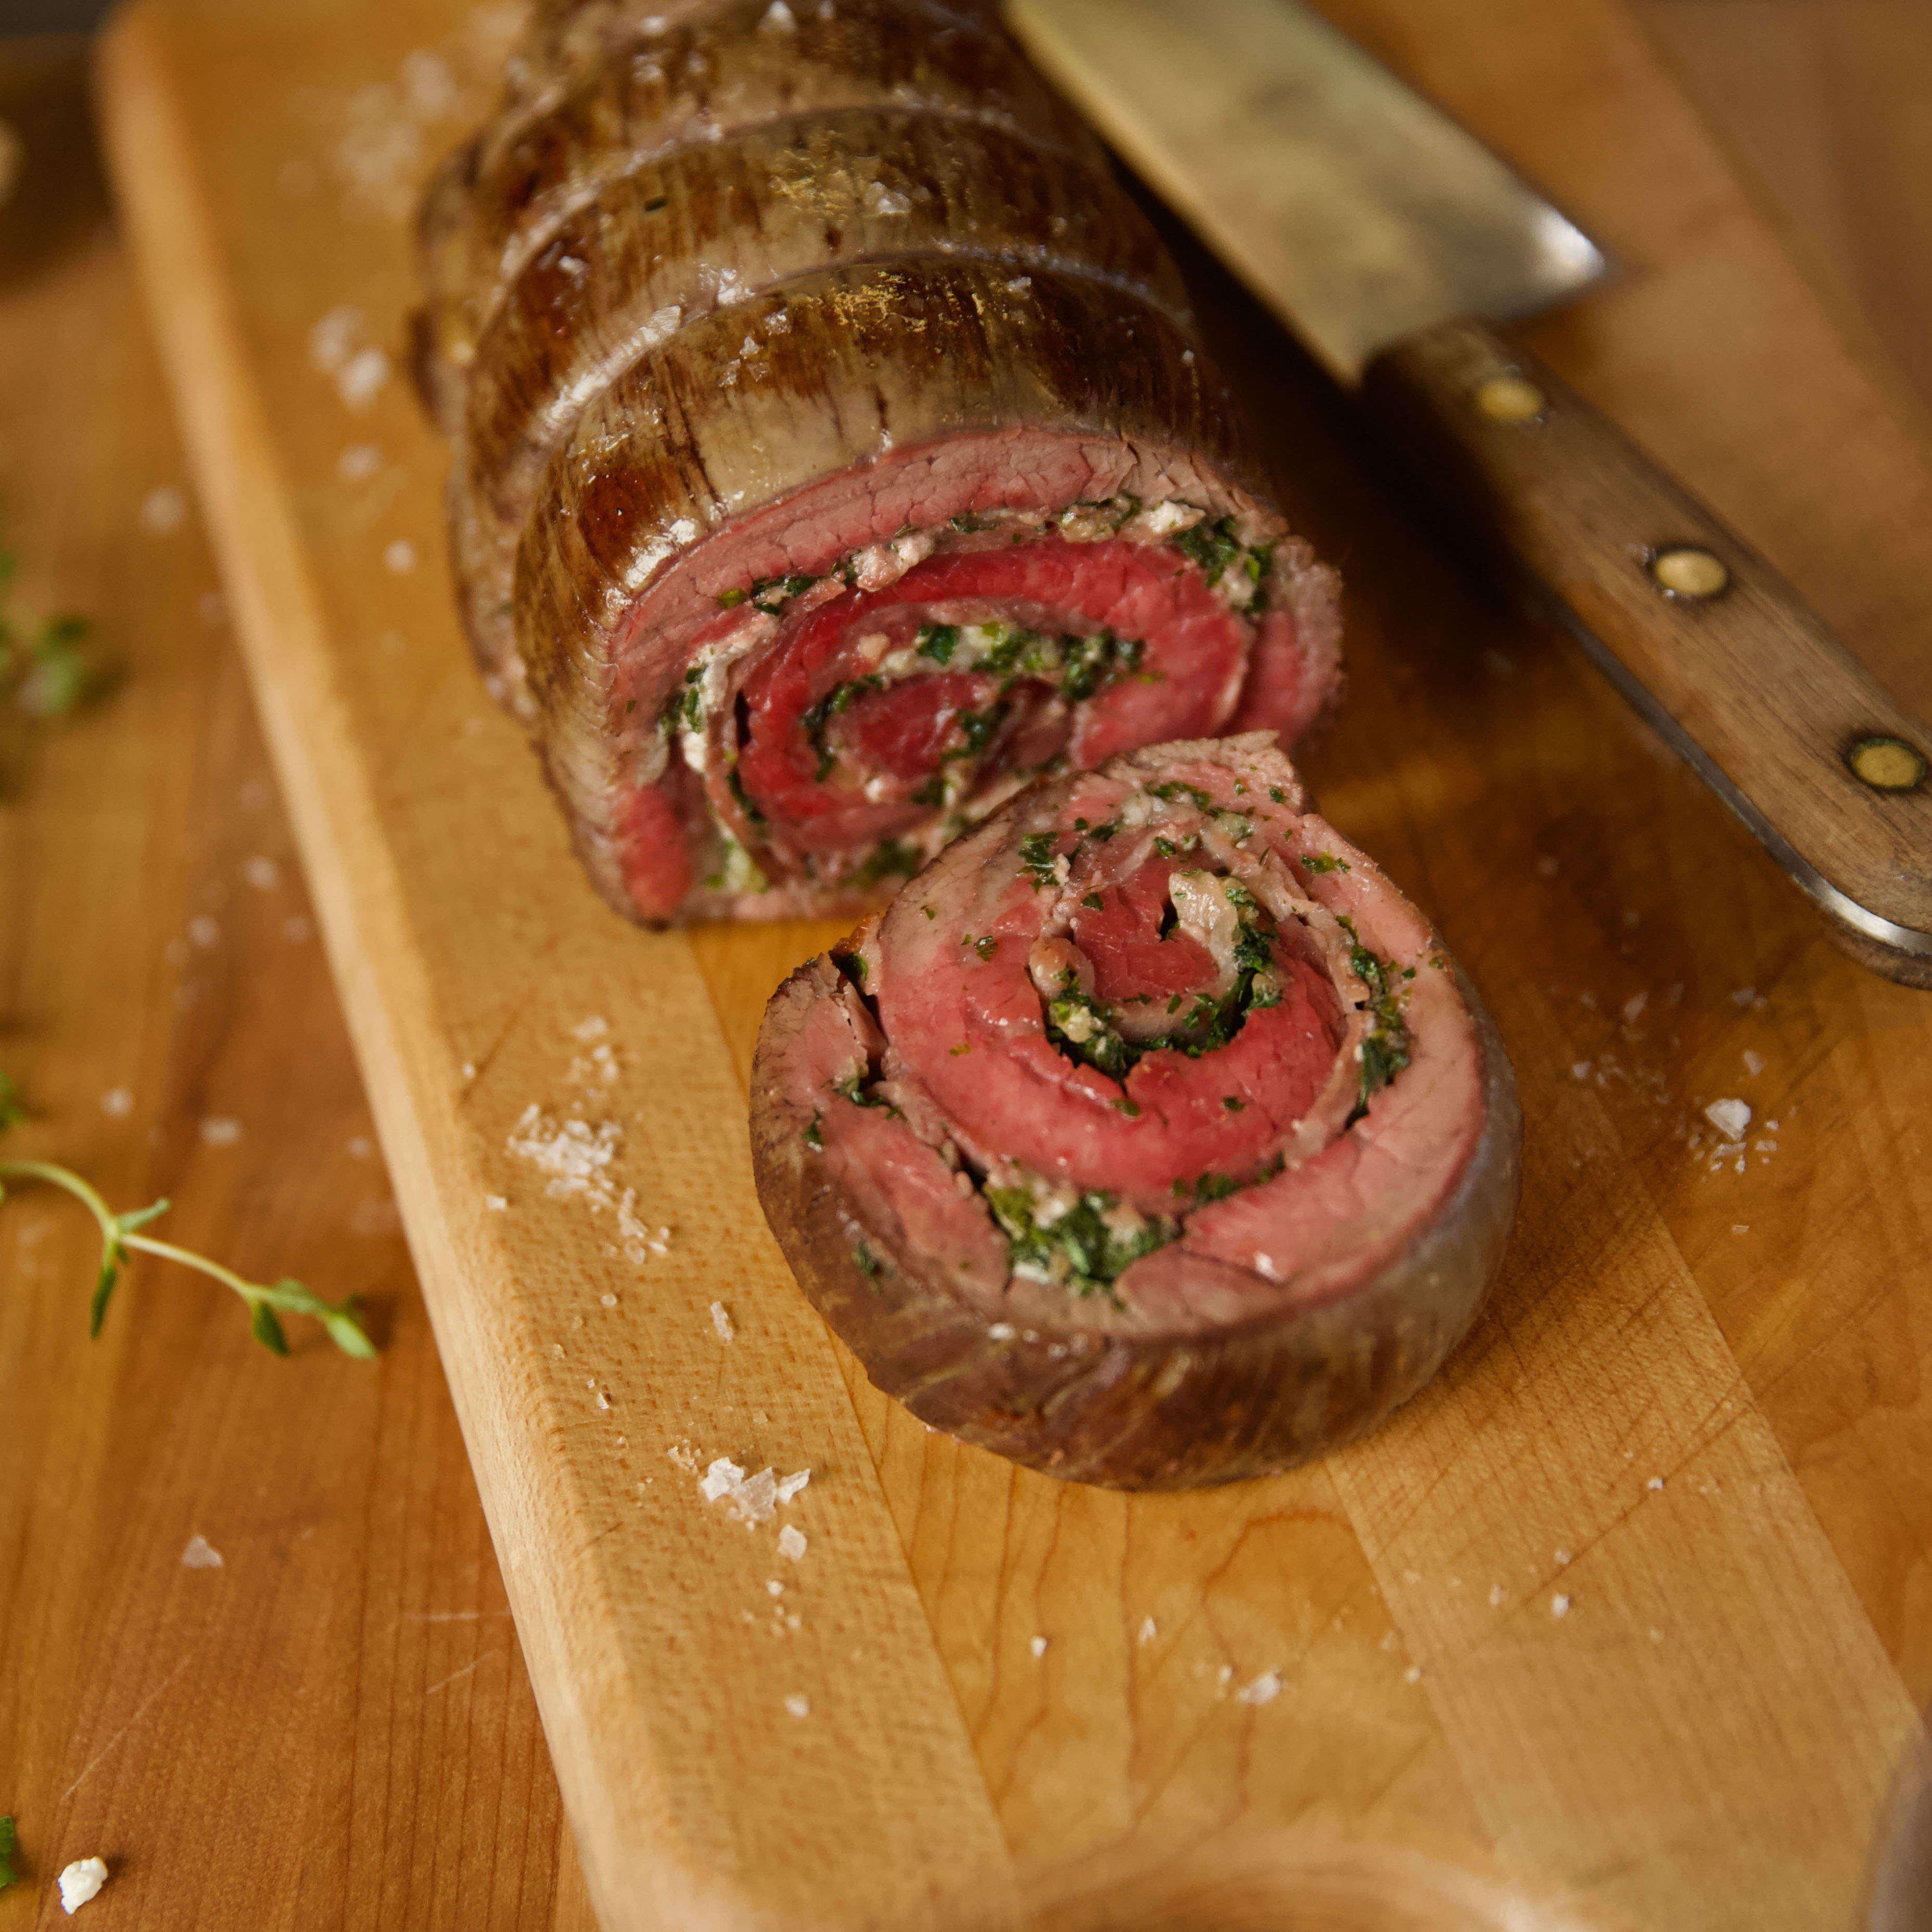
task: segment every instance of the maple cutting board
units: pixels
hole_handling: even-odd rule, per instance
[[[140,0],[104,46],[102,98],[119,193],[592,1894],[608,1928],[1387,1926],[1839,1927],[1851,1924],[1888,1779],[1932,1683],[1932,1412],[1926,1397],[1932,1002],[1850,964],[1794,891],[1562,642],[1510,616],[1407,501],[1340,398],[1211,266],[1190,256],[1206,320],[1276,459],[1288,512],[1348,576],[1352,695],[1307,766],[1328,813],[1432,912],[1496,1010],[1520,1074],[1528,1127],[1522,1220],[1492,1306],[1438,1382],[1373,1439],[1298,1474],[1210,1493],[1138,1498],[1052,1484],[932,1434],[872,1391],[796,1292],[757,1211],[745,1138],[745,1081],[763,1000],[831,928],[640,933],[593,900],[517,730],[484,700],[459,642],[440,538],[440,452],[396,371],[413,285],[406,218],[422,174],[482,111],[512,18],[450,0]],[[1533,332],[1536,347],[1768,554],[1906,704],[1932,710],[1922,617],[1932,578],[1932,464],[1903,406],[1845,348],[1625,16],[1605,0],[1334,0],[1329,10],[1563,202],[1619,256],[1618,286]],[[748,1527],[703,1498],[694,1472],[722,1455],[812,1480],[773,1520]],[[662,1252],[533,1156],[570,1118],[616,1130],[592,1180],[632,1203]],[[1702,1106],[1729,1096],[1754,1110],[1748,1151],[1714,1166]]]

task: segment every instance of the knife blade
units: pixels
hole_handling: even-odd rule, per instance
[[[1006,0],[1008,21],[1037,64],[1389,434],[1449,502],[1540,593],[1539,600],[1827,915],[1834,938],[1862,963],[1906,983],[1932,987],[1932,731],[1894,702],[1785,580],[1621,431],[1496,326],[1586,296],[1612,271],[1604,250],[1478,142],[1298,0]]]

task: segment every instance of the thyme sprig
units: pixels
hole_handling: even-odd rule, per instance
[[[321,1322],[338,1349],[358,1359],[373,1359],[376,1351],[349,1300],[329,1303],[295,1280],[286,1278],[270,1284],[251,1282],[208,1257],[140,1232],[168,1210],[171,1204],[164,1198],[143,1208],[116,1214],[92,1184],[72,1170],[56,1163],[35,1160],[0,1160],[0,1204],[5,1201],[7,1181],[38,1181],[58,1187],[83,1203],[101,1231],[102,1255],[89,1308],[89,1336],[98,1336],[122,1271],[135,1252],[176,1263],[209,1276],[236,1292],[249,1310],[252,1331],[258,1342],[279,1356],[290,1352],[280,1317],[284,1313],[308,1316]],[[26,1118],[15,1084],[0,1074],[0,1128]]]
[[[0,548],[0,696],[32,718],[46,719],[70,715],[101,687],[104,679],[81,648],[92,629],[89,620],[72,614],[58,614],[30,626],[10,614],[8,606],[17,565],[12,553]]]

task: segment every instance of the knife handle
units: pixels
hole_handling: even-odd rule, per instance
[[[1380,355],[1365,370],[1363,394],[1373,415],[1451,506],[1532,578],[1561,621],[1653,727],[1696,769],[1832,920],[1834,936],[1864,963],[1906,983],[1932,987],[1932,732],[1892,701],[1787,582],[1612,424],[1535,359],[1480,322],[1459,321],[1415,334]]]

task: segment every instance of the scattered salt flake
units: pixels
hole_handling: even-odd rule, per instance
[[[694,1474],[698,1471],[695,1455],[687,1442],[670,1444],[666,1450],[666,1455],[676,1466],[688,1473]],[[706,1500],[716,1500],[715,1496],[707,1494]]]
[[[1749,986],[1733,991],[1730,996],[1733,1004],[1741,1008],[1750,1006],[1756,997],[1756,988]]]
[[[1654,1626],[1648,1628],[1648,1633],[1650,1640],[1654,1644],[1661,1643],[1664,1638],[1664,1633],[1660,1628]]]
[[[186,928],[188,937],[194,946],[204,950],[212,948],[219,942],[220,931],[218,922],[207,914],[200,914],[190,920]]]
[[[766,1586],[768,1594],[775,1598],[782,1597],[786,1586],[782,1581],[774,1579],[768,1580]]]
[[[104,1860],[97,1856],[70,1863],[59,1872],[57,1883],[63,1912],[70,1916],[98,1894],[109,1877],[108,1869]]]
[[[608,1020],[602,1016],[590,1016],[570,1029],[572,1036],[580,1042],[586,1044],[605,1036],[610,1031]]]
[[[396,539],[387,545],[382,555],[386,567],[394,574],[406,574],[415,568],[417,560],[417,550],[413,543],[406,539]]]
[[[506,1196],[487,1193],[484,1198],[486,1210],[494,1212],[506,1212],[510,1204]]]
[[[1554,1560],[1559,1567],[1567,1567],[1572,1561],[1572,1553],[1566,1548],[1558,1548],[1554,1552]]]
[[[1738,1142],[1750,1126],[1753,1112],[1748,1103],[1738,1098],[1721,1098],[1708,1103],[1703,1110],[1705,1118],[1730,1142]]]
[[[812,1472],[808,1468],[781,1480],[776,1485],[775,1493],[777,1503],[787,1506],[809,1485]]]
[[[777,1506],[777,1480],[769,1467],[750,1477],[728,1457],[720,1457],[710,1465],[699,1486],[707,1502],[727,1501],[731,1516],[749,1526],[770,1520]]]
[[[1640,991],[1625,1003],[1622,1010],[1624,1019],[1627,1024],[1634,1024],[1643,1011],[1647,1003],[1647,992]]]
[[[1558,1593],[1552,1595],[1550,1604],[1550,1612],[1553,1618],[1560,1620],[1568,1616],[1571,1606],[1571,1598],[1568,1594]]]
[[[1404,1682],[1412,1685],[1420,1682],[1423,1674],[1420,1665],[1412,1664],[1404,1672]]]
[[[710,1304],[710,1311],[713,1326],[719,1339],[724,1342],[731,1342],[734,1337],[734,1329],[730,1315],[722,1301],[715,1300]]]
[[[1157,1635],[1157,1628],[1154,1620],[1150,1616],[1144,1618],[1138,1633],[1138,1642],[1144,1646],[1154,1641]]]
[[[1652,1492],[1660,1492],[1666,1487],[1666,1480],[1661,1474],[1648,1478],[1646,1486]]]
[[[1731,1231],[1735,1236],[1748,1234],[1750,1231],[1750,1224],[1741,1223],[1733,1223],[1731,1227]]]
[[[124,1086],[111,1088],[102,1095],[100,1103],[103,1112],[111,1118],[125,1118],[132,1112],[134,1103],[133,1094],[129,1088]]]
[[[1049,1640],[1045,1635],[1036,1635],[1030,1640],[1029,1647],[1032,1655],[1036,1659],[1043,1656],[1048,1647]]]
[[[1586,1060],[1574,1063],[1570,1070],[1573,1078],[1580,1082],[1587,1080],[1592,1071],[1592,1062]]]
[[[242,866],[242,874],[244,882],[254,890],[265,892],[276,890],[280,881],[280,868],[274,860],[265,855],[257,855],[248,859]]]
[[[1493,1585],[1490,1591],[1488,1600],[1492,1607],[1500,1606],[1506,1599],[1506,1592],[1501,1584]]]
[[[1236,1692],[1237,1701],[1246,1706],[1259,1706],[1270,1702],[1280,1694],[1284,1687],[1280,1676],[1273,1670],[1264,1672]]]
[[[1767,1063],[1764,1057],[1753,1050],[1745,1049],[1742,1057],[1748,1073],[1754,1077],[1762,1074]]]
[[[338,458],[337,470],[340,479],[351,484],[369,481],[382,470],[384,460],[381,448],[374,443],[352,444],[344,448]]]
[[[811,1706],[808,1698],[801,1694],[792,1694],[784,1699],[784,1707],[789,1714],[795,1718],[802,1720],[810,1716]]]
[[[790,31],[796,26],[795,17],[784,0],[772,0],[772,3],[762,18],[760,24],[768,30],[778,32]]]
[[[342,401],[350,409],[359,411],[368,406],[389,379],[391,368],[388,357],[381,349],[368,346],[351,356],[335,374],[336,386]]]
[[[235,1144],[242,1137],[243,1131],[242,1123],[232,1118],[217,1116],[203,1119],[200,1124],[200,1137],[204,1144],[212,1147],[226,1147]]]
[[[606,1292],[599,1296],[600,1305],[606,1308],[615,1308],[618,1304],[618,1297],[614,1293]]]
[[[992,1324],[987,1330],[988,1338],[997,1342],[1012,1340],[1016,1332],[1012,1324],[1002,1322]]]
[[[782,1528],[778,1540],[778,1549],[781,1554],[794,1562],[801,1562],[808,1547],[808,1538],[794,1526],[788,1524]]]
[[[595,1406],[599,1411],[608,1412],[611,1406],[608,1394],[599,1390],[596,1397]]]
[[[180,1560],[182,1566],[193,1569],[210,1569],[224,1567],[224,1560],[220,1552],[212,1547],[198,1532],[190,1538]]]
[[[172,486],[163,486],[148,492],[140,506],[140,517],[142,528],[152,535],[168,535],[180,529],[187,518],[188,504],[182,490]]]

